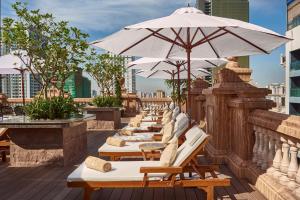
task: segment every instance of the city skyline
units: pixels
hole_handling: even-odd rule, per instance
[[[29,3],[29,8],[40,8],[44,12],[52,12],[56,18],[70,21],[70,25],[74,25],[90,34],[90,41],[102,38],[122,28],[127,25],[139,22],[145,20],[165,16],[171,13],[177,8],[185,6],[189,3],[194,6],[196,1],[182,1],[169,3],[165,0],[159,2],[152,0],[133,1],[133,0],[106,2],[102,2],[92,1],[88,3],[79,0],[75,0],[71,2],[63,2],[56,0],[52,1],[38,0],[34,0]],[[269,28],[281,34],[285,34],[286,20],[286,16],[285,1],[276,1],[268,0],[264,1],[256,0],[250,0],[250,22]],[[275,82],[284,82],[284,70],[280,65],[280,55],[284,53],[284,47],[281,47],[269,55],[252,56],[250,61],[253,72],[253,79],[260,87],[264,87],[268,84]],[[138,77],[136,79],[137,90],[155,91],[158,87],[169,92],[163,80],[150,80]],[[12,10],[10,6],[14,1],[10,0],[3,2],[2,9],[3,17],[8,16],[13,17]],[[264,9],[271,6],[274,9]],[[271,71],[272,76],[269,75]]]

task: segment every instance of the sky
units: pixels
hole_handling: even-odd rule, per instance
[[[196,0],[105,0],[31,0],[27,0],[30,8],[39,9],[43,12],[47,12],[51,13],[59,20],[64,20],[69,21],[71,25],[79,28],[90,35],[89,41],[93,41],[104,37],[119,30],[128,25],[155,18],[166,16],[170,14],[178,8],[186,6],[189,3],[194,6]],[[286,28],[286,0],[249,0],[250,4],[250,22],[270,29],[284,35]],[[250,61],[250,66],[253,71],[252,77],[253,82],[257,83],[259,87],[264,87],[268,84],[273,83],[280,83],[284,82],[285,73],[284,69],[280,66],[280,55],[284,53],[284,45],[268,55],[263,55],[251,56]],[[137,76],[137,89],[145,91],[154,91],[157,89],[162,89],[166,90],[167,88],[163,80],[153,79],[145,79]],[[10,0],[6,0],[2,2],[2,17],[14,17],[15,15],[10,5],[16,1]]]

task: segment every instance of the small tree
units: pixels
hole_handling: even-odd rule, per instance
[[[85,66],[85,70],[96,80],[98,87],[102,90],[100,91],[103,95],[107,95],[109,96],[113,94],[112,90],[114,85],[117,82],[119,82],[125,71],[124,62],[124,58],[120,56],[112,56],[108,54],[101,54],[99,55],[94,52],[90,55],[89,60],[89,61]]]
[[[63,96],[63,89],[67,78],[78,69],[78,65],[83,62],[86,50],[88,46],[86,39],[89,35],[82,33],[79,29],[72,27],[68,27],[68,22],[62,21],[56,21],[52,15],[48,13],[44,14],[40,13],[40,10],[28,10],[25,3],[17,2],[11,6],[16,11],[16,19],[8,18],[3,19],[3,35],[2,39],[4,44],[11,48],[18,49],[13,53],[20,58],[25,66],[31,73],[36,81],[42,85],[43,94],[47,99],[48,88],[52,85],[58,89]]]
[[[179,95],[178,93],[178,89],[177,91],[178,85],[178,81],[176,80],[174,80],[175,82],[173,83],[173,80],[167,80],[165,80],[165,84],[166,84],[168,88],[172,88],[171,97],[174,102],[181,103],[185,101],[186,99],[186,95],[184,94],[184,90],[187,86],[187,80],[183,79],[185,80],[181,80],[179,81],[180,87],[179,85],[180,89],[180,93]],[[174,89],[173,87],[174,84]],[[180,98],[179,96],[180,95]]]

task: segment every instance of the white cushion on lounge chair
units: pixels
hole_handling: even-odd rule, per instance
[[[101,182],[110,181],[142,181],[144,174],[140,173],[140,167],[151,167],[160,166],[160,161],[112,161],[112,171],[104,173],[91,169],[87,168],[84,163],[82,164],[68,176],[67,180],[68,182],[79,181],[97,181]],[[177,153],[176,159],[173,166],[181,166],[184,161],[192,154],[194,150],[198,148],[208,136],[208,135],[201,130],[201,129],[194,125],[187,133],[187,140],[178,148]],[[160,177],[167,176],[167,174],[151,174],[151,173],[147,175],[153,179],[159,179]],[[194,144],[190,145],[189,141],[191,141],[194,139],[196,140]]]
[[[170,106],[169,104],[169,109],[173,110],[175,107],[175,106],[174,102],[171,102]]]
[[[142,181],[143,179],[144,174],[140,172],[140,168],[143,167],[151,167],[160,166],[160,162],[158,161],[113,161],[111,162],[110,162],[112,166],[112,170],[108,172],[101,172],[91,169],[87,168],[83,162],[76,170],[75,170],[68,176],[67,180],[68,182],[77,181]],[[150,174],[147,176],[152,177],[161,177],[166,175],[164,174]]]
[[[123,140],[154,140],[152,139],[155,133],[156,134],[158,133],[156,132],[148,132],[144,133],[133,133],[133,135],[132,136],[120,135],[117,133],[112,137],[117,137],[122,139]]]
[[[208,136],[206,133],[197,126],[193,126],[186,134],[186,136],[187,140],[178,148],[177,155],[176,159],[173,164],[175,166],[179,166],[186,160],[188,156],[190,156],[193,151],[199,147],[199,145],[203,143],[203,142]],[[190,145],[190,141],[194,141],[193,140],[195,141],[193,145]]]
[[[135,127],[131,127],[127,125],[128,126],[126,126],[122,129],[127,130],[133,131],[138,130],[148,130],[148,127],[147,126]]]
[[[126,142],[126,145],[122,147],[118,147],[109,145],[105,143],[98,149],[98,152],[139,152],[141,151],[139,147],[140,144],[148,143],[146,142]],[[156,143],[161,143],[159,142],[158,142]],[[153,143],[152,141],[151,143]]]
[[[176,106],[173,111],[172,114],[172,118],[174,121],[179,114],[180,112],[180,110],[178,106]]]
[[[158,122],[141,122],[140,126],[143,127],[148,127],[154,125],[158,124],[156,123]]]
[[[180,137],[185,131],[189,126],[189,120],[186,114],[182,113],[181,113],[176,117],[176,121],[174,127],[174,135],[177,135],[175,136]]]

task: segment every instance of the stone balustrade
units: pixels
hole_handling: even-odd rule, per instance
[[[253,128],[255,136],[255,143],[253,147],[253,154],[251,162],[249,166],[250,171],[257,172],[256,183],[256,187],[269,199],[300,199],[300,161],[299,157],[300,143],[300,117],[276,113],[269,111],[255,110],[249,118],[249,122],[253,124]],[[249,176],[256,177],[255,172]]]

